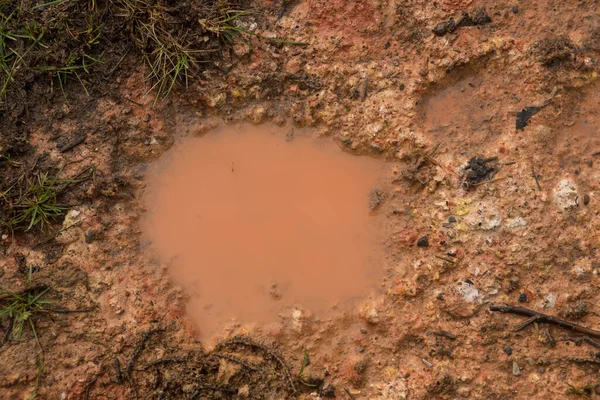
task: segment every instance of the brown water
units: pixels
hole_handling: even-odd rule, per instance
[[[381,177],[382,163],[368,158],[345,154],[331,142],[297,135],[290,141],[285,138],[290,128],[242,126],[225,128],[200,138],[189,138],[176,145],[149,173],[148,213],[143,223],[144,232],[163,261],[169,263],[173,279],[184,287],[191,297],[186,312],[199,328],[200,336],[213,333],[223,324],[235,320],[245,324],[275,322],[280,311],[290,316],[291,308],[297,306],[311,311],[321,318],[329,315],[332,309],[349,307],[353,300],[371,291],[382,270],[378,256],[379,243],[376,217],[369,214],[368,195]]]

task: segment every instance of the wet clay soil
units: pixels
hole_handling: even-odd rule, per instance
[[[297,307],[324,318],[334,309],[345,309],[355,300],[369,291],[380,276],[381,266],[377,261],[378,240],[376,218],[369,213],[369,193],[376,186],[383,165],[375,160],[344,154],[333,142],[297,135],[291,140],[291,128],[240,126],[222,129],[200,138],[189,138],[178,144],[156,165],[149,178],[148,211],[144,225],[145,234],[162,261],[168,263],[174,281],[183,286],[190,299],[186,310],[204,338],[232,320],[245,324],[275,323],[279,312]]]

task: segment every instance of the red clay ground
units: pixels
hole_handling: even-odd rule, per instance
[[[27,271],[34,266],[33,282],[53,285],[47,297],[63,308],[93,310],[37,317],[36,326],[45,361],[37,396],[46,399],[116,399],[137,397],[127,379],[128,366],[139,398],[310,398],[335,392],[335,396],[377,399],[501,399],[566,398],[569,385],[580,388],[598,381],[596,349],[572,331],[541,323],[514,330],[526,318],[489,311],[489,304],[515,304],[600,329],[597,250],[600,243],[598,206],[599,94],[600,23],[596,1],[380,1],[306,0],[289,2],[279,21],[280,1],[255,5],[266,12],[241,20],[262,35],[308,42],[308,46],[278,45],[259,39],[235,44],[220,72],[206,73],[186,90],[154,105],[144,66],[132,56],[124,63],[114,90],[101,96],[66,105],[38,105],[27,123],[34,156],[13,161],[32,165],[36,154],[49,153],[42,163],[64,166],[68,177],[93,164],[96,172],[62,200],[72,206],[57,238],[46,241],[47,234],[3,234],[0,286],[17,292],[27,288]],[[317,127],[323,136],[332,136],[345,150],[389,161],[388,197],[378,210],[387,220],[385,276],[377,290],[355,312],[324,322],[303,314],[285,316],[279,330],[223,331],[223,341],[243,333],[267,348],[235,340],[213,350],[194,341],[192,327],[182,314],[186,294],[169,282],[165,267],[150,257],[139,237],[145,165],[167,151],[177,137],[203,134],[221,120],[260,122]],[[40,357],[31,331],[26,329],[20,342],[8,341],[0,349],[0,394],[7,399],[27,397],[35,385]],[[492,23],[462,27],[439,38],[431,30],[441,22],[484,5]],[[476,156],[488,158],[498,169],[491,182],[465,187],[466,161]],[[86,142],[63,154],[56,149],[59,137],[73,138],[79,131],[89,134]],[[526,106],[543,106],[522,130],[515,129],[516,114]],[[312,362],[304,369],[316,388],[301,384],[299,375],[305,348]],[[417,239],[428,235],[429,247],[416,247]],[[163,329],[142,340],[148,328]],[[116,376],[115,359],[120,360],[121,377]],[[593,388],[581,393],[597,398]],[[449,331],[456,339],[435,334]]]

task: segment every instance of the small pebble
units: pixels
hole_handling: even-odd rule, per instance
[[[503,350],[506,354],[510,356],[511,354],[512,356],[512,348],[507,346]]]
[[[453,223],[457,222],[457,220],[454,216],[450,216],[448,219],[448,222]]]
[[[514,376],[519,376],[521,373],[519,366],[517,363],[518,362],[513,362],[513,366],[512,371]]]
[[[419,239],[418,238],[417,245],[419,247],[428,247],[429,245],[428,237],[426,236],[424,236]]]
[[[85,240],[88,244],[93,242],[95,240],[95,236],[96,236],[94,231],[92,230],[88,230],[85,236]]]
[[[590,201],[590,196],[587,194],[585,194],[583,199],[583,203],[584,205],[588,205]]]
[[[512,12],[515,14],[517,14],[519,10],[518,8],[519,7],[515,5],[515,6],[512,7]]]
[[[362,334],[367,334],[367,330],[363,328],[361,328],[360,331]]]
[[[538,367],[538,372],[542,374],[545,373],[545,369],[544,367],[540,367],[539,369]]]
[[[525,293],[521,293],[519,296],[518,300],[520,303],[524,303],[527,302],[527,294]]]
[[[365,351],[364,347],[360,346],[358,349],[358,351],[359,353],[363,353]]]
[[[149,122],[151,117],[150,114],[146,114],[144,118],[144,122]]]

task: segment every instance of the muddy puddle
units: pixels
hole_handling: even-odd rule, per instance
[[[467,76],[446,87],[442,87],[435,90],[425,99],[421,106],[421,113],[422,128],[430,135],[434,136],[436,140],[448,145],[457,145],[470,151],[483,151],[498,136],[499,132],[497,124],[502,124],[503,115],[497,109],[519,109],[519,99],[509,87],[500,91],[497,87],[506,88],[500,78],[486,73],[481,75]]]
[[[586,94],[573,115],[561,118],[562,121],[558,128],[558,132],[559,150],[564,151],[569,149],[581,155],[596,154],[600,154],[600,84],[596,83],[590,87]]]
[[[291,135],[291,128],[238,126],[222,128],[199,138],[186,138],[172,148],[149,172],[146,201],[148,211],[142,223],[144,234],[161,261],[168,264],[173,280],[184,288],[189,298],[187,313],[198,329],[199,336],[204,338],[233,323],[252,326],[277,323],[292,315],[296,307],[322,318],[347,310],[361,297],[373,290],[382,270],[378,217],[369,211],[369,193],[378,185],[384,164],[373,159],[345,154],[330,140],[318,140],[306,133]]]

